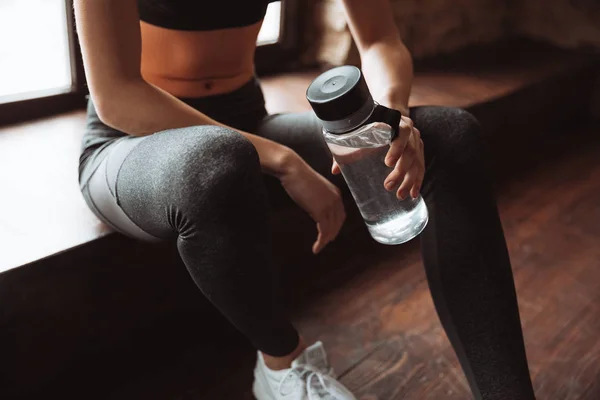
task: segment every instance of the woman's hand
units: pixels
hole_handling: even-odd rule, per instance
[[[317,224],[318,236],[312,248],[314,254],[319,253],[327,244],[335,239],[339,232],[346,217],[340,191],[337,187],[315,171],[301,157],[297,156],[288,165],[285,171],[279,177],[282,185],[292,199],[313,218]]]
[[[387,177],[384,182],[384,187],[389,191],[396,190],[396,196],[400,199],[406,199],[409,193],[412,198],[418,197],[424,176],[425,171],[424,150],[424,146],[420,136],[420,131],[415,128],[411,119],[403,116],[401,120],[398,137],[391,144],[385,159],[385,163],[389,168],[394,167],[394,169]],[[341,172],[338,163],[334,160],[332,166],[332,174],[338,174]]]
[[[384,181],[384,187],[389,191],[396,190],[396,196],[400,199],[406,199],[410,193],[411,198],[417,198],[419,194],[425,172],[424,147],[419,130],[415,128],[413,122],[410,118],[403,116],[400,123],[398,137],[392,141],[388,152],[385,159],[385,164],[389,167],[393,167],[393,170]]]

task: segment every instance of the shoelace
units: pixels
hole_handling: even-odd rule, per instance
[[[278,390],[282,394],[282,386],[288,379],[297,376],[301,381],[305,383],[308,397],[309,400],[335,400],[338,398],[331,394],[327,386],[325,379],[328,374],[327,371],[323,371],[310,365],[300,365],[291,369],[280,382]]]

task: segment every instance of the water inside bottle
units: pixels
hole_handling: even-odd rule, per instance
[[[334,137],[326,137],[330,149],[334,157],[340,166],[343,176],[351,190],[352,194],[372,237],[377,241],[384,244],[398,244],[406,242],[418,235],[426,226],[428,219],[428,214],[426,206],[420,195],[416,200],[409,197],[404,200],[397,199],[395,191],[387,191],[384,187],[384,180],[393,169],[385,166],[384,159],[389,149],[389,131],[369,135],[366,141],[364,134],[361,139],[361,146],[371,146],[358,148],[347,146],[352,143],[357,141],[357,137],[350,138]]]

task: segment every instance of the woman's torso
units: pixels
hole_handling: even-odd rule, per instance
[[[178,97],[199,97],[228,92],[240,87],[254,76],[254,53],[256,41],[269,0],[138,0],[140,13],[142,42],[141,72],[144,79]]]
[[[142,43],[141,73],[144,79],[177,97],[200,97],[228,92],[236,89],[251,79],[254,74],[254,53],[256,37],[260,28],[260,22],[247,27],[236,28],[214,31],[176,31],[153,26],[141,21]]]
[[[142,43],[141,72],[145,80],[197,108],[215,118],[222,116],[236,123],[235,109],[243,109],[259,118],[264,113],[264,102],[258,86],[249,83],[254,79],[254,53],[258,36],[269,0],[138,0]],[[88,108],[88,126],[83,138],[79,172],[81,178],[83,170],[93,170],[100,159],[102,150],[114,140],[126,135],[103,124],[98,118],[91,101]],[[241,88],[243,92],[236,93],[229,110],[221,110],[227,103],[220,100],[223,94],[231,93]],[[249,116],[239,116],[247,125]],[[263,103],[248,105],[248,101]],[[211,97],[218,108],[212,107]],[[237,98],[242,95],[248,99]]]

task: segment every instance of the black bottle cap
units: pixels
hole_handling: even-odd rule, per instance
[[[311,83],[306,92],[306,96],[316,115],[321,121],[337,121],[342,120],[361,110],[366,104],[373,102],[370,92],[360,69],[353,66],[341,66],[329,70],[321,74]]]

